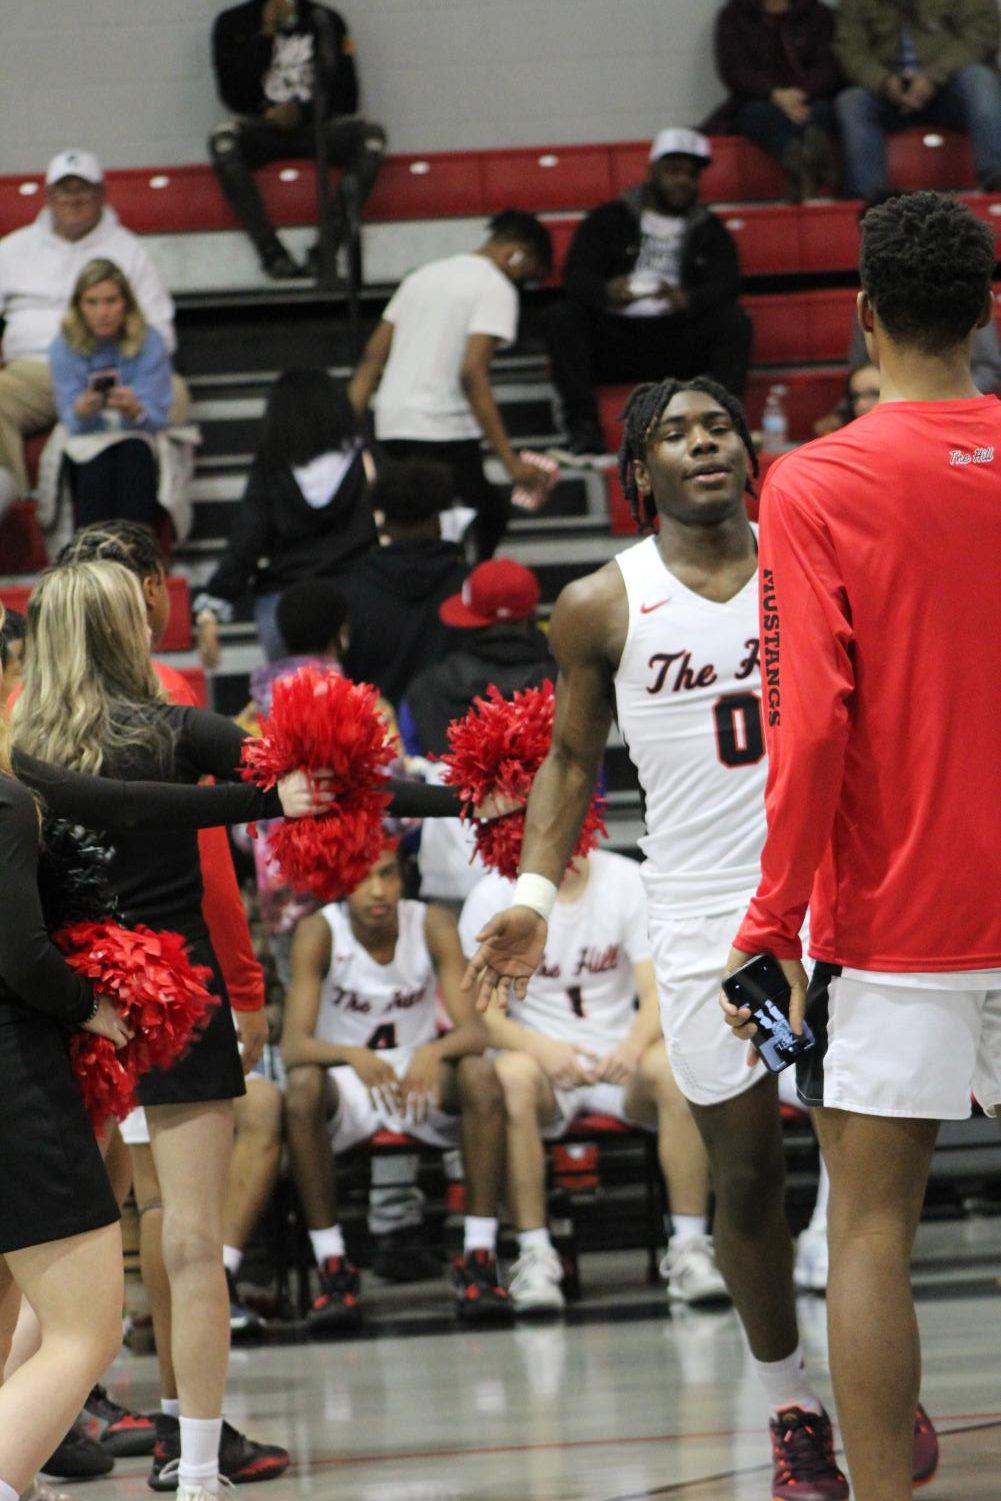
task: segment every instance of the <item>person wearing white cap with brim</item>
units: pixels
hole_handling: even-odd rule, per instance
[[[106,204],[102,165],[92,152],[76,147],[61,151],[49,162],[45,175],[45,206],[33,222],[0,239],[0,310],[5,320],[3,343],[4,365],[0,372],[0,471],[7,469],[19,494],[28,493],[22,438],[52,425],[56,419],[47,352],[58,331],[80,272],[92,259],[112,260],[125,274],[148,324],[157,330],[172,354],[176,346],[173,302],[161,275],[137,236],[122,226],[115,210]],[[188,397],[182,382],[175,376],[171,422],[182,420]]]
[[[589,213],[577,228],[566,257],[562,281],[567,298],[548,310],[546,325],[551,365],[567,436],[565,453],[572,459],[604,450],[594,385],[709,374],[735,394],[742,395],[750,356],[751,325],[737,301],[740,276],[736,244],[720,220],[699,199],[700,176],[712,159],[709,139],[694,129],[675,127],[661,130],[651,143],[647,179]]]

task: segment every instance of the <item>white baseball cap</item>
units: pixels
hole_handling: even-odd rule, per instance
[[[83,149],[71,148],[56,155],[48,164],[45,181],[48,187],[67,177],[74,176],[96,185],[103,183],[103,172],[98,158],[92,153]]]
[[[659,132],[652,142],[648,159],[653,162],[667,155],[683,155],[693,157],[705,163],[711,161],[712,155],[709,140],[699,132],[686,128],[669,128]]]

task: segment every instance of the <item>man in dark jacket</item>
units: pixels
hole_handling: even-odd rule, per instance
[[[462,634],[462,639],[446,654],[414,677],[407,689],[401,712],[401,728],[410,751],[439,756],[448,749],[447,729],[450,722],[465,715],[475,697],[483,695],[492,683],[506,696],[554,677],[555,668],[545,636],[534,623],[541,590],[536,573],[511,558],[487,559],[471,571],[460,592],[444,600],[438,610],[442,623]]]
[[[211,158],[224,193],[253,242],[265,273],[276,279],[304,274],[281,243],[270,221],[253,176],[254,169],[277,159],[314,157],[316,150],[315,102],[318,84],[324,103],[326,149],[329,162],[345,169],[331,212],[330,235],[333,247],[344,241],[374,183],[385,148],[384,130],[358,116],[358,85],[351,38],[341,16],[312,0],[247,0],[217,16],[212,33],[212,54],[219,95],[236,117],[217,126],[208,140]],[[310,252],[310,271],[315,271],[316,252]]]
[[[997,0],[841,0],[836,18],[835,51],[848,87],[839,94],[835,106],[842,139],[846,193],[872,203],[884,194],[887,182],[885,133],[912,125],[939,124],[968,132],[978,184],[986,191],[1001,191],[1001,81],[995,64],[1001,32]]]
[[[420,460],[386,463],[372,489],[371,498],[381,543],[337,581],[348,602],[349,643],[343,659],[344,670],[352,680],[374,683],[395,707],[413,675],[444,655],[461,638],[439,619],[439,604],[462,587],[469,569],[457,544],[442,539],[439,518],[452,504],[451,474],[443,465]]]
[[[833,125],[833,97],[839,85],[839,72],[833,50],[834,14],[822,0],[728,0],[717,16],[715,31],[716,69],[730,96],[702,127],[710,134],[737,133],[745,135],[781,161],[788,178],[788,197],[794,202],[813,195],[820,186],[830,186],[834,174],[831,141]]]
[[[595,380],[612,383],[709,374],[736,394],[744,393],[753,331],[748,318],[737,302],[740,274],[736,244],[719,219],[697,201],[700,175],[712,157],[708,139],[694,130],[668,128],[652,142],[647,180],[589,213],[575,232],[564,266],[563,285],[568,297],[547,312],[547,338],[553,378],[561,403],[569,450],[574,456],[603,451],[594,386]]]

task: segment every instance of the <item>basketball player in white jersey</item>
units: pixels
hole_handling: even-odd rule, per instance
[[[673,1078],[661,1032],[656,976],[650,954],[645,894],[637,862],[600,849],[567,867],[550,920],[544,957],[523,998],[513,1000],[507,1015],[491,1006],[484,1017],[490,1042],[500,1050],[495,1062],[506,1102],[508,1199],[518,1229],[519,1257],[512,1270],[510,1292],[516,1313],[558,1311],[564,1307],[561,1261],[551,1243],[546,1220],[544,1140],[560,1140],[578,1115],[596,1113],[657,1131],[660,1162],[667,1184],[674,1231],[662,1266],[672,1300],[697,1305],[730,1301],[707,1233],[708,1177],[705,1155],[692,1116]],[[480,881],[466,900],[458,927],[465,951],[471,953],[484,922],[510,901],[514,883],[494,873]]]
[[[546,947],[547,922],[597,776],[614,712],[645,796],[644,876],[664,1035],[677,1082],[689,1101],[709,1155],[716,1200],[714,1239],[717,1258],[743,1324],[770,1407],[775,1501],[839,1501],[849,1489],[834,1459],[831,1424],[805,1371],[794,1309],[791,1239],[784,1211],[784,1153],[774,1077],[746,1067],[744,1047],[719,1033],[718,978],[736,925],[757,885],[764,832],[765,757],[761,722],[756,540],[743,501],[749,462],[756,463],[742,408],[727,391],[703,377],[639,387],[629,401],[619,469],[639,525],[659,530],[562,592],[551,619],[550,645],[559,667],[553,740],[529,799],[521,871],[510,907],[485,926],[465,983],[478,986],[480,1003],[522,994]]]
[[[350,1331],[360,1322],[358,1273],[348,1260],[337,1212],[335,1156],[385,1128],[444,1149],[463,1147],[467,1192],[464,1252],[452,1269],[459,1316],[472,1321],[511,1318],[511,1302],[499,1281],[495,1252],[504,1149],[503,1101],[495,1070],[483,1056],[486,1032],[461,984],[464,963],[454,916],[444,908],[402,898],[403,878],[398,850],[389,845],[344,903],[329,905],[300,923],[294,935],[281,1049],[288,1072],[287,1131],[293,1176],[301,1198],[319,1273],[320,1290],[308,1317],[314,1331]],[[439,989],[453,1028],[439,1038],[436,1022],[436,993]]]

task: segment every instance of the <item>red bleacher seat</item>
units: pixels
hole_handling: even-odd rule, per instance
[[[912,189],[946,189],[973,186],[975,179],[968,140],[965,134],[936,127],[925,127],[890,134],[888,138],[887,162],[890,182],[894,187]]]
[[[741,270],[744,275],[764,275],[797,274],[800,269],[800,244],[796,211],[785,205],[765,206],[744,205],[723,214],[723,222],[737,243]]]
[[[599,418],[606,452],[615,453],[619,448],[623,427],[620,414],[633,388],[633,384],[604,386],[597,389],[596,394],[599,411]]]
[[[41,571],[49,564],[43,536],[37,521],[34,501],[21,500],[15,502],[8,513],[0,524],[0,573],[26,574]]]
[[[1001,259],[1001,196],[979,194],[969,195],[968,204],[974,214],[985,221],[991,228],[995,236],[996,255]]]
[[[854,270],[858,260],[859,236],[858,218],[860,205],[856,200],[826,203],[806,204],[795,210],[799,236],[799,270],[805,273],[848,270]]]
[[[533,212],[556,211],[566,209],[589,209],[613,196],[609,150],[606,145],[589,146],[562,146],[483,152],[481,159],[485,209],[489,214],[513,206]]]
[[[411,1151],[420,1150],[423,1144],[416,1138],[406,1133],[383,1130],[378,1130],[365,1145],[372,1149],[387,1151]]]
[[[754,323],[753,355],[756,364],[796,364],[821,361],[842,361],[846,358],[857,294],[851,287],[786,294],[753,294],[742,300]]]
[[[814,437],[813,426],[817,419],[832,410],[844,393],[847,366],[842,365],[830,370],[751,371],[745,402],[750,428],[760,428],[764,403],[771,385],[779,383],[786,385],[785,407],[791,439],[798,442]]]
[[[206,672],[199,666],[175,666],[171,664],[174,671],[187,682],[193,691],[197,705],[204,708],[209,706],[209,699]]]
[[[31,591],[31,585],[22,585],[2,584],[0,588],[0,600],[7,609],[16,610],[22,614],[26,613],[28,601]]]
[[[170,601],[170,614],[167,626],[157,648],[163,651],[176,651],[189,650],[192,645],[192,635],[190,593],[187,579],[180,575],[172,574],[167,577],[167,588]]]
[[[479,153],[434,153],[423,156],[388,157],[384,162],[372,193],[365,206],[365,217],[373,219],[398,219],[431,218],[439,216],[482,215],[486,210]]]

